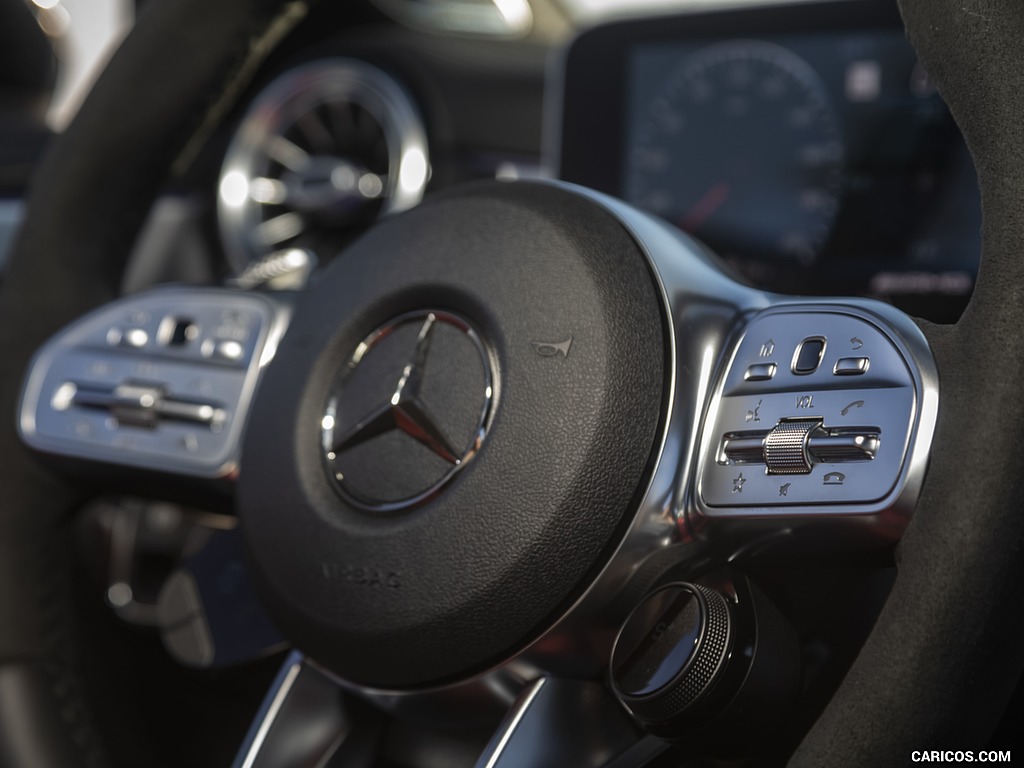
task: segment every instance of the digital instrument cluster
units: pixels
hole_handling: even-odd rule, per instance
[[[958,129],[902,31],[895,5],[871,1],[790,5],[618,23],[590,31],[573,43],[565,63],[559,172],[562,178],[610,192],[671,222],[699,238],[757,286],[786,293],[865,295],[888,300],[906,311],[938,321],[956,320],[974,287],[979,252],[980,204],[973,164]]]

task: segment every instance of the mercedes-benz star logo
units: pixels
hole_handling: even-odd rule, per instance
[[[489,357],[479,337],[465,321],[451,313],[434,310],[406,314],[377,329],[359,345],[338,378],[322,421],[322,442],[327,468],[337,490],[348,500],[363,508],[392,512],[434,496],[479,450],[490,422],[494,385]],[[394,370],[394,388],[380,389],[390,370]]]

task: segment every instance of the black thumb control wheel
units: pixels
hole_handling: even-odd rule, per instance
[[[646,598],[624,623],[613,650],[611,672],[614,689],[621,700],[641,723],[654,726],[696,711],[722,676],[736,638],[735,624],[727,600],[719,592],[700,585],[685,583],[673,583],[659,589]]]
[[[789,710],[799,681],[798,639],[788,622],[756,587],[743,577],[716,581],[714,587],[684,582],[672,582],[651,593],[625,620],[613,649],[610,668],[612,686],[619,699],[642,727],[668,740],[686,739],[688,745],[696,746],[695,738],[719,755],[741,730],[752,744]]]

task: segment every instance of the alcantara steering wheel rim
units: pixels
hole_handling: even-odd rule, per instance
[[[913,41],[963,129],[978,166],[984,209],[984,263],[971,305],[956,327],[923,326],[938,362],[943,394],[930,471],[914,518],[898,550],[899,578],[872,634],[840,689],[793,758],[793,764],[856,765],[906,759],[911,748],[979,746],[995,724],[1024,665],[1024,618],[1014,609],[1022,584],[1024,525],[1014,480],[1021,470],[1013,427],[1024,413],[1024,402],[1018,397],[1013,363],[1024,360],[1022,303],[1014,300],[1024,281],[1024,260],[1017,258],[1024,226],[1020,205],[1024,136],[1017,120],[1024,65],[1014,47],[1024,34],[1024,14],[1010,2],[934,3],[903,2]],[[68,131],[57,140],[36,175],[27,219],[18,239],[0,303],[0,343],[11,371],[24,371],[35,348],[67,322],[114,295],[134,235],[171,164],[208,120],[216,120],[262,54],[304,13],[302,3],[178,0],[148,7]],[[44,765],[101,764],[104,755],[74,672],[74,651],[51,606],[61,606],[67,578],[58,531],[82,494],[30,461],[9,418],[0,434],[1,480],[7,500],[2,518],[0,569],[0,718],[9,761]],[[21,376],[0,381],[0,405],[13,414]]]

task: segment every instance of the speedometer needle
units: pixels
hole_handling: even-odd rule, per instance
[[[680,227],[686,231],[693,232],[700,228],[727,200],[732,190],[727,182],[718,182],[708,189],[704,194],[679,220]]]

